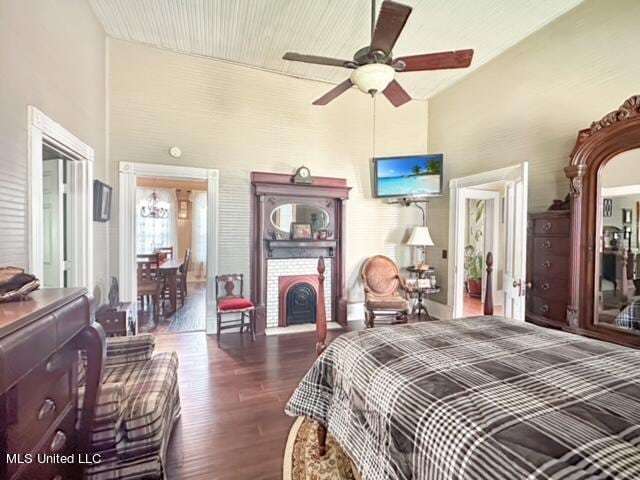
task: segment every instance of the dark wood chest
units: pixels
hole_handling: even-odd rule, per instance
[[[560,211],[548,211],[529,215],[528,223],[527,264],[527,280],[530,285],[527,291],[526,306],[526,320],[540,325],[558,328],[567,327],[566,312],[568,301],[570,237],[570,210],[564,210]]]
[[[88,422],[81,435],[77,429],[78,419],[78,371],[79,351],[85,349],[84,333],[91,328],[90,320],[92,304],[84,289],[45,289],[34,292],[24,301],[0,304],[0,441],[2,456],[0,460],[0,478],[40,480],[81,478],[83,468],[78,462],[78,452],[86,451]],[[72,456],[75,462],[65,464],[54,456]],[[92,381],[86,395],[94,398],[96,381]],[[101,344],[97,343],[95,351],[102,356]],[[86,418],[78,423],[85,425]],[[95,364],[91,363],[92,373]]]
[[[135,305],[133,303],[126,302],[118,304],[114,307],[107,305],[100,307],[96,312],[95,318],[97,322],[101,324],[105,331],[105,333],[108,337],[133,335],[137,335],[137,318]]]

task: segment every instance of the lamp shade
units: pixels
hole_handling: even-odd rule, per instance
[[[391,66],[384,64],[379,64],[375,63],[361,66],[354,70],[350,78],[353,84],[355,84],[363,93],[371,93],[382,92],[394,78],[395,74],[395,70]]]
[[[424,226],[415,226],[407,242],[408,245],[417,246],[434,246],[433,240],[430,235],[428,227]]]

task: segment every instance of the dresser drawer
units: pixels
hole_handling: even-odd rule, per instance
[[[569,279],[569,259],[568,255],[561,256],[559,255],[547,255],[543,253],[537,252],[534,255],[532,270],[534,275],[539,275],[564,279]]]
[[[37,450],[32,452],[32,461],[30,464],[14,465],[9,465],[15,467],[20,467],[14,471],[15,479],[26,480],[64,480],[77,478],[78,468],[78,464],[73,464],[57,463],[53,462],[50,456],[54,454],[65,455],[69,455],[73,453],[75,448],[73,441],[74,437],[75,419],[75,408],[67,408],[61,420],[48,431],[39,446]],[[49,461],[42,461],[44,459]]]
[[[535,237],[533,240],[533,244],[534,252],[544,255],[568,255],[570,250],[570,242],[568,237]]]
[[[568,279],[560,278],[554,276],[544,275],[534,275],[531,282],[531,286],[528,293],[531,295],[552,301],[556,301],[565,302],[568,297]]]
[[[566,302],[562,301],[555,301],[535,296],[533,296],[531,304],[532,313],[550,319],[560,321],[564,321],[566,317]]]
[[[32,451],[41,440],[50,427],[60,421],[61,416],[70,404],[75,407],[75,394],[72,393],[74,377],[72,368],[76,368],[77,355],[73,350],[64,348],[50,357],[19,382],[11,391],[10,395],[17,407],[15,414],[7,429],[7,445],[9,453],[24,453]]]
[[[570,219],[566,216],[561,218],[536,218],[534,222],[534,233],[537,235],[565,235],[569,233],[570,229]]]

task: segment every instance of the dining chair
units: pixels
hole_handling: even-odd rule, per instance
[[[185,298],[188,294],[187,289],[188,273],[190,268],[191,260],[192,253],[190,248],[187,248],[185,252],[184,261],[182,265],[178,271],[178,291],[181,303],[181,305],[184,305]]]
[[[245,315],[249,320],[247,327],[251,330],[252,341],[255,341],[255,306],[250,300],[243,297],[243,274],[228,274],[216,276],[217,321],[217,336],[218,346],[220,343],[220,335],[222,330],[239,327],[241,335],[245,327]],[[236,318],[224,323],[222,321],[223,315],[234,314]],[[220,291],[221,286],[224,291],[222,295]],[[240,319],[236,316],[240,313]]]
[[[145,255],[141,257],[151,257],[149,258],[141,258],[138,255],[137,266],[137,295],[141,300],[142,307],[144,310],[145,299],[150,299],[153,304],[153,317],[156,322],[159,320],[160,302],[163,285],[163,279],[158,271],[159,265],[159,259],[157,254],[152,255]]]

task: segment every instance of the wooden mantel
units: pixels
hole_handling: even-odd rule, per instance
[[[349,196],[350,189],[347,185],[346,178],[314,177],[312,184],[297,184],[293,182],[293,175],[258,172],[251,172],[251,295],[256,308],[256,333],[263,333],[266,327],[267,273],[267,263],[270,258],[332,258],[333,266],[331,271],[332,292],[326,293],[332,295],[332,319],[346,326],[347,316],[347,309],[345,279],[345,248],[346,218],[345,203]],[[328,212],[330,218],[329,235],[327,239],[297,240],[274,238],[270,224],[271,212],[280,205],[293,202],[316,205]]]

